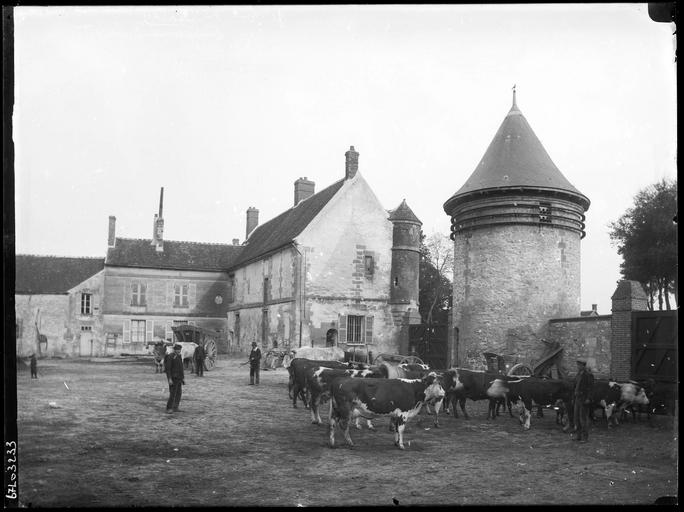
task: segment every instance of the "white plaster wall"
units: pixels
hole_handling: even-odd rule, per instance
[[[364,279],[360,298],[374,298],[387,300],[389,295],[392,237],[392,226],[388,219],[388,214],[359,172],[354,178],[346,181],[342,187],[304,231],[296,239],[297,243],[306,250],[306,277],[305,292],[306,296],[355,297],[357,288],[353,283],[357,269],[354,260],[358,257],[357,246],[365,246],[366,251],[372,251],[376,267],[372,281]]]

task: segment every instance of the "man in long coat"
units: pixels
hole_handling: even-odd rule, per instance
[[[199,344],[195,349],[194,354],[195,372],[197,376],[202,377],[204,370],[204,363],[206,355],[203,345]]]
[[[179,412],[179,404],[182,394],[182,385],[184,385],[184,369],[182,356],[181,354],[182,346],[176,343],[173,353],[166,355],[164,359],[164,366],[168,381],[170,394],[167,403],[166,413]]]
[[[588,438],[590,422],[591,395],[591,391],[594,384],[594,377],[588,369],[585,360],[579,359],[577,363],[578,372],[575,378],[574,394],[573,398],[574,428],[574,439],[581,442],[587,442]]]

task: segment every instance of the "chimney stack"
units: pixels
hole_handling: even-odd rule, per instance
[[[597,313],[597,304],[592,304],[592,311]]]
[[[115,231],[116,217],[114,216],[109,216],[109,220],[108,243],[108,247],[114,247],[115,245]]]
[[[350,150],[345,153],[346,160],[345,171],[345,179],[350,179],[354,178],[358,170],[358,163],[359,153],[355,151],[354,146],[350,146]]]
[[[236,246],[239,245],[239,239],[235,238],[233,239],[232,240],[232,245]]]
[[[258,218],[259,210],[253,207],[248,207],[246,214],[246,238],[248,238],[250,234],[258,225]]]
[[[306,199],[311,196],[315,193],[315,183],[307,179],[307,177],[300,178],[294,182],[294,204],[295,206],[300,202]]]
[[[163,210],[163,194],[165,188],[161,187],[159,207],[159,212],[154,217],[153,234],[152,243],[156,248],[156,252],[163,252],[163,237],[164,221],[162,216]]]

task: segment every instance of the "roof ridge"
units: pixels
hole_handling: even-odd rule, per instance
[[[28,256],[29,257],[52,258],[59,258],[80,259],[94,259],[92,260],[101,259],[105,259],[105,256],[68,256],[52,255],[28,254],[21,253],[19,254],[15,254],[15,258],[20,256],[24,257]]]
[[[210,242],[200,242],[192,241],[174,240],[170,240],[164,239],[163,242],[180,243],[186,244],[205,245],[225,246],[230,247],[240,247],[230,243]],[[141,238],[134,238],[116,237],[120,240],[143,241],[150,241],[153,239]]]

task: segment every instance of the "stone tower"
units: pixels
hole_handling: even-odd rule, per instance
[[[453,327],[452,362],[462,364],[486,351],[517,356],[528,361],[538,355],[540,338],[544,336],[548,319],[580,316],[580,241],[585,235],[584,214],[591,202],[562,175],[554,164],[518,107],[514,89],[512,106],[477,167],[461,188],[444,203],[444,210],[451,218],[451,237],[454,242]]]
[[[415,215],[404,199],[399,206],[391,212],[389,219],[393,226],[392,260],[391,265],[390,302],[395,325],[400,325],[401,329],[399,337],[399,354],[406,354],[408,350],[408,325],[420,324],[420,314],[418,310],[419,283],[420,243],[420,231],[422,223]]]

